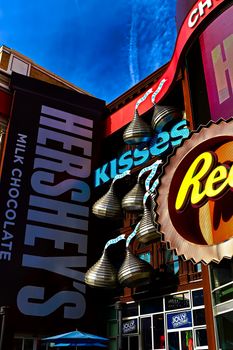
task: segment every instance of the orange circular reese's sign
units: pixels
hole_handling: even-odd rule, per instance
[[[187,259],[191,259],[197,262],[202,261],[206,263],[213,261],[219,262],[223,257],[231,258],[233,254],[233,119],[226,122],[224,121],[204,127],[198,132],[192,133],[190,139],[186,140],[183,145],[177,149],[175,155],[171,156],[169,162],[164,168],[164,172],[162,176],[157,198],[158,206],[159,221],[161,232],[164,236],[165,241],[169,242],[171,249],[176,249],[177,253]]]

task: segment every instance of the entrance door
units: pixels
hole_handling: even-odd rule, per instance
[[[193,334],[192,330],[178,330],[180,331],[176,331],[168,332],[168,349],[171,350],[193,350]]]

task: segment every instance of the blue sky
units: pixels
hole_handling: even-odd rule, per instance
[[[29,57],[37,63],[96,96],[110,102],[165,63],[171,58],[176,38],[175,15],[175,0],[29,0],[25,1],[19,0],[0,0],[0,43],[16,50]]]

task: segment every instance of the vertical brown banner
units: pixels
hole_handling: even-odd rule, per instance
[[[86,325],[90,316],[87,311],[87,291],[84,282],[84,276],[87,266],[91,190],[92,186],[91,173],[93,165],[93,151],[97,144],[98,125],[103,115],[105,106],[104,102],[95,98],[15,74],[12,79],[12,86],[14,97],[0,185],[0,223],[1,229],[0,264],[1,282],[0,286],[1,304],[10,306],[14,329],[18,332],[47,332],[67,326],[77,324],[81,327]]]

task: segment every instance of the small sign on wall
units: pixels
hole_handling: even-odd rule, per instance
[[[175,313],[171,313],[167,315],[167,325],[168,329],[175,329],[192,327],[192,318],[191,311],[184,311],[186,312]]]
[[[132,319],[125,321],[122,322],[122,334],[125,335],[134,334],[138,334],[138,318],[133,318],[135,319]]]

